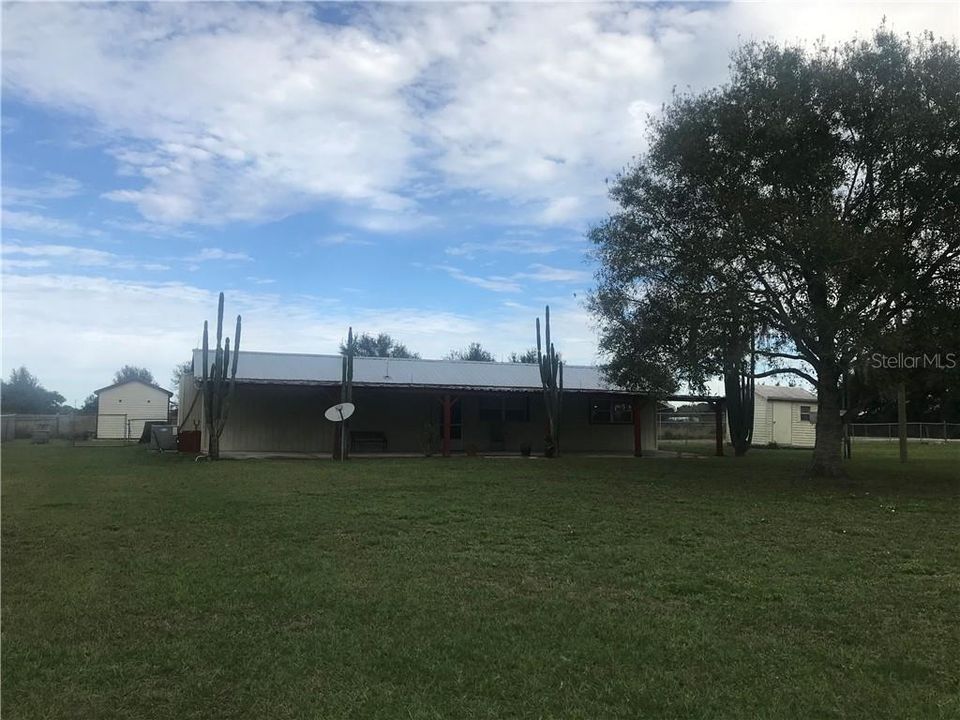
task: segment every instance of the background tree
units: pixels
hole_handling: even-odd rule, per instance
[[[171,381],[171,389],[175,398],[179,396],[179,389],[182,377],[192,373],[192,360],[188,360],[177,364],[172,372]]]
[[[620,209],[591,232],[601,267],[592,305],[601,322],[602,348],[610,354],[611,375],[632,380],[630,386],[669,387],[679,379],[696,380],[717,373],[724,336],[729,333],[742,354],[748,334],[761,327],[756,379],[789,372],[817,388],[818,412],[813,472],[824,476],[841,473],[841,381],[902,318],[920,318],[937,306],[957,307],[956,281],[960,238],[960,96],[960,56],[956,44],[924,36],[916,40],[900,38],[882,28],[869,39],[810,51],[767,43],[744,45],[734,56],[730,83],[716,90],[676,97],[652,123],[650,152],[617,178],[610,193]]]
[[[852,422],[870,423],[875,422],[891,423],[897,421],[897,384],[905,383],[908,412],[912,422],[960,423],[960,314],[955,307],[943,306],[919,317],[912,317],[898,330],[893,331],[874,346],[874,352],[854,368],[847,381],[847,396]],[[885,368],[883,358],[890,360],[891,366]]]
[[[509,362],[525,364],[537,364],[538,362],[537,352],[536,348],[531,348],[521,353],[512,352],[509,357]]]
[[[81,406],[78,410],[78,413],[82,415],[96,415],[98,412],[98,398],[96,394],[89,394],[86,398]]]
[[[137,380],[150,384],[155,384],[152,374],[148,369],[136,366],[128,365],[124,365],[121,369],[116,372],[114,376],[114,384],[118,384],[130,381]]]
[[[0,381],[0,405],[3,414],[53,414],[58,412],[66,399],[60,393],[48,390],[42,386],[38,379],[30,373],[26,367],[22,366],[11,371],[9,381]]]
[[[489,362],[495,362],[494,355],[482,347],[481,343],[475,342],[470,344],[467,348],[457,350],[456,348],[448,354],[445,359],[452,360]]]
[[[375,336],[367,333],[362,333],[354,337],[354,356],[361,357],[421,358],[419,354],[411,351],[402,343],[392,338],[389,334],[381,333]],[[345,344],[340,344],[340,354],[346,354],[347,349]]]

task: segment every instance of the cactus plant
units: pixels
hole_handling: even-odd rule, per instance
[[[354,359],[356,348],[351,326],[348,330],[348,337],[346,347],[342,359],[342,374],[340,403],[353,402],[352,387]],[[349,434],[348,419],[338,424],[338,434],[334,455],[339,458],[342,452],[343,459],[349,458]]]
[[[541,345],[541,334],[540,319],[536,318],[537,352],[537,362],[539,367],[544,396],[547,419],[547,432],[545,440],[545,454],[549,457],[558,457],[560,452],[559,445],[559,429],[561,413],[561,404],[563,388],[563,364],[551,341],[550,318],[549,306],[545,307],[544,345]]]
[[[234,396],[241,332],[241,315],[237,316],[233,350],[231,354],[230,338],[223,338],[224,293],[220,292],[219,297],[217,322],[216,345],[212,366],[209,362],[209,349],[208,322],[204,321],[202,345],[202,389],[205,409],[204,416],[208,439],[208,457],[212,460],[219,460],[219,443],[229,412],[230,405]]]

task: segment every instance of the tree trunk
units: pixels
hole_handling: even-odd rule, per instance
[[[209,433],[208,450],[208,456],[210,460],[219,460],[220,455],[219,448],[219,438],[212,427],[208,429]]]
[[[842,464],[842,428],[839,381],[838,373],[820,372],[818,378],[818,403],[816,429],[816,437],[811,474],[816,477],[842,477],[845,473]]]

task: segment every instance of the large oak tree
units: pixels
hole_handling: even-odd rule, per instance
[[[931,37],[903,38],[881,28],[868,39],[810,49],[766,43],[747,43],[734,55],[729,83],[708,92],[676,96],[652,122],[650,150],[616,178],[610,193],[619,208],[590,232],[601,265],[591,305],[599,319],[612,378],[634,387],[667,391],[679,381],[697,385],[743,355],[751,339],[759,339],[758,354],[767,362],[753,374],[757,378],[790,373],[816,387],[819,407],[813,473],[830,476],[841,473],[841,382],[902,319],[920,317],[931,308],[959,307],[960,247],[960,58],[956,44]]]

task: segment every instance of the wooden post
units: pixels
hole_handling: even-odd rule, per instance
[[[721,402],[717,400],[714,404],[716,427],[716,456],[720,457],[724,456],[723,443],[723,424],[722,420],[723,414],[723,407]]]
[[[907,462],[908,453],[907,446],[907,423],[906,400],[906,391],[904,382],[900,382],[898,386],[897,396],[898,414],[898,429],[900,462],[903,463]]]
[[[639,396],[632,397],[632,408],[634,431],[634,457],[642,457],[642,431],[641,408],[641,400]]]
[[[443,419],[442,452],[443,457],[450,457],[451,443],[451,426],[452,404],[450,394],[443,395]]]

